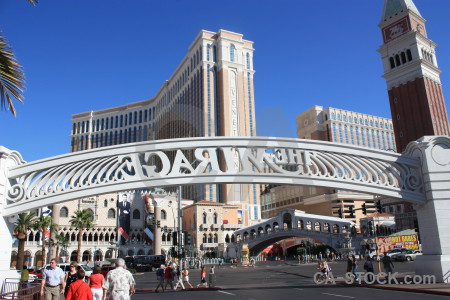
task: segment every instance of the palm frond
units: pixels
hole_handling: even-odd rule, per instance
[[[22,66],[18,62],[14,54],[10,45],[8,44],[6,39],[0,30],[0,106],[2,110],[6,110],[6,105],[13,115],[16,116],[16,112],[13,101],[14,98],[22,103],[24,98],[23,94],[25,87],[25,77]],[[29,0],[31,2],[35,2],[37,1]]]

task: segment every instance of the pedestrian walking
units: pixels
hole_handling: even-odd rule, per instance
[[[103,299],[104,291],[103,289],[104,277],[101,273],[101,267],[99,266],[95,266],[93,272],[89,278],[88,283],[91,289],[93,296],[94,300],[101,300]]]
[[[385,251],[384,256],[382,259],[383,266],[386,273],[391,274],[393,271],[394,266],[390,256],[389,257]]]
[[[50,260],[50,265],[45,268],[43,274],[42,273],[41,289],[40,293],[42,298],[43,296],[45,300],[59,300],[61,294],[63,294],[65,289],[65,283],[64,279],[65,275],[63,270],[57,266],[56,260],[54,258]]]
[[[200,284],[197,285],[197,288],[203,286],[201,287],[205,287],[207,286],[206,279],[206,271],[205,266],[202,266],[200,274]]]
[[[71,284],[66,297],[64,298],[67,300],[93,300],[93,295],[90,286],[84,280],[85,276],[85,272],[81,267],[76,273],[77,277],[77,280]]]
[[[160,285],[162,290],[164,293],[164,273],[165,275],[164,269],[165,271],[165,265],[161,264],[159,268],[157,269],[156,274],[157,279],[158,283],[157,288],[156,286],[155,292],[158,292],[158,289]]]
[[[174,277],[174,273],[172,269],[172,266],[169,265],[169,266],[165,268],[164,273],[165,271],[164,276],[165,281],[164,290],[167,290],[167,285],[170,285],[172,291],[174,289],[173,282]]]
[[[363,267],[367,273],[373,273],[374,271],[373,263],[371,257],[368,255],[364,264],[364,267]],[[367,279],[370,281],[372,281],[372,275],[369,275]]]
[[[182,286],[181,287],[184,291],[185,287],[183,283],[182,273],[180,269],[180,268],[179,264],[176,268],[176,275],[177,277],[176,284],[174,289],[177,290],[178,286]]]
[[[209,272],[209,287],[214,287],[215,285],[215,265],[212,265]]]
[[[182,273],[183,279],[183,281],[185,285],[189,285],[192,290],[193,287],[190,282],[189,279],[189,272],[187,268],[185,266]]]
[[[352,263],[353,263],[351,258],[352,257],[348,256],[347,261],[347,265],[346,272],[348,273],[352,272]]]
[[[352,273],[357,281],[359,278],[357,274],[356,273],[358,265],[357,264],[357,260],[355,256],[356,255],[352,255]]]
[[[27,267],[27,266],[24,265],[22,270],[21,273],[19,289],[24,289],[29,288],[30,284],[29,283],[29,271]]]
[[[67,296],[68,291],[70,287],[71,283],[75,282],[77,279],[77,274],[78,264],[75,262],[71,262],[70,266],[70,270],[65,274],[65,286],[64,295]]]
[[[135,281],[132,275],[128,270],[124,269],[125,262],[122,258],[118,258],[116,262],[116,268],[108,272],[106,279],[104,281],[103,287],[106,292],[105,296],[110,300],[129,300],[131,296],[135,291]]]

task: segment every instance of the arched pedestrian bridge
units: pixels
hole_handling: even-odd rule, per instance
[[[240,248],[241,244],[246,243],[251,253],[258,254],[268,246],[281,240],[292,237],[303,237],[317,240],[334,248],[337,250],[342,247],[343,239],[343,234],[349,231],[354,224],[352,221],[335,217],[310,214],[298,210],[290,209],[282,209],[278,216],[265,220],[257,224],[235,231],[234,235],[237,242],[227,244],[227,248],[233,249]]]

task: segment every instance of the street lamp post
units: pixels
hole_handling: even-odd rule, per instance
[[[177,234],[178,236],[177,240],[178,244],[178,252],[180,255],[180,253],[183,248],[182,226],[182,209],[181,205],[182,195],[182,186],[180,185],[178,189],[178,232]]]

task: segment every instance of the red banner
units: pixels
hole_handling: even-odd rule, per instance
[[[125,237],[125,240],[128,240],[130,238],[128,234],[126,233],[122,227],[121,226],[118,230],[119,234],[121,234],[124,239]]]

